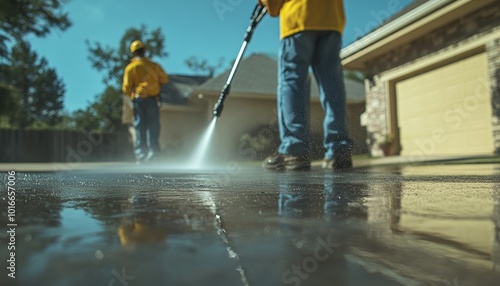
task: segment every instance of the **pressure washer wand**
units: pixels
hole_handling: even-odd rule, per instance
[[[265,6],[257,4],[253,12],[250,20],[250,24],[248,27],[244,37],[244,40],[237,57],[233,65],[232,69],[224,86],[221,92],[217,103],[215,104],[213,113],[215,117],[219,117],[223,109],[223,104],[226,97],[229,94],[231,86],[231,83],[247,46],[250,41],[254,31],[257,25],[262,19],[265,15],[267,11]]]

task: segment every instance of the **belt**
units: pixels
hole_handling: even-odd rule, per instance
[[[138,99],[146,100],[150,100],[152,99],[157,100],[160,96],[159,94],[154,96],[140,97],[137,95],[134,96],[133,100]]]

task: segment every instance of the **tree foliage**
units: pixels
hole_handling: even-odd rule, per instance
[[[362,72],[353,70],[345,70],[344,73],[344,77],[360,83],[364,83],[364,75]]]
[[[2,98],[0,102],[0,114],[12,118],[19,109],[19,93],[17,89],[11,85],[0,81],[0,94]],[[0,75],[5,74],[5,73],[0,72]]]
[[[129,46],[134,40],[140,40],[146,45],[146,57],[157,57],[161,58],[169,56],[165,51],[165,39],[160,28],[159,27],[149,32],[145,24],[140,27],[138,28],[129,28],[122,37],[117,47],[104,46],[100,43],[91,43],[87,39],[86,43],[90,54],[89,54],[88,58],[91,63],[93,68],[104,74],[103,82],[109,85],[121,85],[123,72],[131,57]]]
[[[22,128],[28,127],[36,121],[43,122],[49,126],[57,124],[61,117],[61,113],[63,109],[63,99],[65,91],[65,85],[58,77],[55,69],[49,67],[47,60],[31,50],[31,46],[25,41],[20,40],[12,47],[6,60],[6,65],[2,66],[1,73],[2,77],[8,84],[3,83],[6,89],[11,91],[11,95],[15,96],[18,101],[18,105],[10,103],[12,107],[17,107],[17,110],[13,110],[11,116],[11,122],[14,126]],[[8,102],[13,102],[12,97]]]
[[[39,120],[50,126],[54,124],[59,120],[62,107],[62,100],[65,90],[64,85],[57,75],[54,69],[49,68],[46,59],[37,55],[25,40],[28,35],[42,37],[48,34],[52,29],[65,30],[72,25],[67,14],[62,10],[66,0],[0,0],[0,92],[2,99],[0,106],[0,114],[8,117],[13,125],[17,127],[25,127]]]
[[[64,0],[32,0],[28,1],[24,0],[0,0],[0,33],[0,52],[6,50],[8,40],[18,40],[22,39],[26,36],[32,34],[38,37],[42,37],[46,35],[53,29],[65,30],[72,25],[67,14],[63,10],[63,5],[67,2]],[[7,57],[6,53],[4,52],[0,57]]]
[[[224,63],[224,58],[220,58],[217,64],[211,64],[205,59],[201,59],[195,56],[191,56],[190,58],[186,59],[184,63],[193,71],[196,73],[202,73],[208,76],[209,77],[213,77],[217,71],[223,67]]]
[[[121,89],[111,86],[107,86],[104,92],[96,97],[96,100],[87,107],[88,108],[78,110],[74,112],[73,117],[74,123],[77,129],[92,130],[104,132],[125,131],[125,127],[121,122],[122,97]]]
[[[60,0],[32,0],[28,1],[24,0],[0,0],[0,4],[2,8],[0,11],[0,28],[4,31],[15,37],[22,37],[31,33],[39,37],[44,36],[53,28],[57,28],[61,30],[68,28],[71,24],[67,14],[63,12],[62,7],[68,1]]]

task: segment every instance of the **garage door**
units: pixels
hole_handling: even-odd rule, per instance
[[[460,155],[491,154],[494,150],[492,136],[491,96],[488,88],[487,65],[486,53],[482,53],[411,78],[400,82],[396,84],[397,117],[402,148],[401,155],[405,156],[438,155]]]

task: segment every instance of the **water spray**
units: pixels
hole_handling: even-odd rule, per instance
[[[244,41],[227,80],[222,90],[213,112],[214,116],[209,126],[203,135],[199,144],[194,153],[188,165],[192,168],[199,169],[203,167],[205,156],[207,152],[210,141],[214,131],[217,118],[222,114],[224,100],[230,91],[231,83],[247,46],[251,39],[254,30],[258,23],[260,22],[267,12],[265,7],[257,4],[252,14],[249,27],[248,27],[244,37]]]
[[[200,142],[188,164],[189,164],[190,168],[198,169],[202,168],[207,150],[210,143],[210,140],[214,131],[215,126],[217,117],[214,117],[211,122],[209,126],[203,135]]]
[[[226,82],[221,92],[218,100],[214,107],[214,112],[213,110],[214,117],[219,117],[222,112],[225,98],[226,98],[230,91],[232,81],[241,60],[245,51],[247,46],[251,39],[254,31],[257,25],[262,19],[265,15],[267,11],[265,6],[257,4],[252,14],[249,25],[245,34],[243,43]]]

